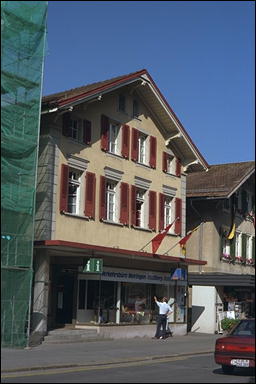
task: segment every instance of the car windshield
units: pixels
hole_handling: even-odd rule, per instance
[[[250,320],[242,320],[238,325],[231,333],[232,336],[255,336],[255,325],[254,321]]]

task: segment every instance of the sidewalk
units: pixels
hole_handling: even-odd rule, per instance
[[[28,349],[17,349],[1,348],[1,373],[10,372],[32,370],[38,369],[74,367],[89,365],[104,364],[152,359],[193,354],[214,352],[215,344],[215,340],[221,336],[215,334],[189,333],[188,335],[171,337],[165,340],[158,340],[145,337],[141,338],[111,340],[63,344],[44,344]]]

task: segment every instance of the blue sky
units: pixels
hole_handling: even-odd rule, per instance
[[[44,76],[43,96],[45,95],[126,74],[142,69],[147,69],[197,147],[209,164],[249,161],[255,159],[255,107],[255,52],[254,48],[255,22],[254,1],[48,1],[47,39]]]

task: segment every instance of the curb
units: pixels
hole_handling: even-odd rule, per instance
[[[213,350],[209,350],[207,351],[191,352],[167,355],[155,356],[147,356],[134,358],[130,358],[119,360],[92,363],[84,364],[72,364],[50,365],[42,367],[43,366],[26,367],[9,369],[5,369],[1,370],[1,374],[10,373],[20,372],[45,370],[52,369],[75,368],[88,367],[92,367],[106,365],[111,365],[124,363],[137,362],[154,360],[158,360],[167,358],[171,358],[181,356],[191,356],[205,354],[213,353]]]

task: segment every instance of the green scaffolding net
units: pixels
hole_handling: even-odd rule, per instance
[[[28,344],[31,295],[33,272],[33,250],[36,179],[41,96],[41,91],[46,28],[47,1],[1,1],[1,8],[1,105],[1,213],[1,338],[1,345],[5,347],[22,347]]]

